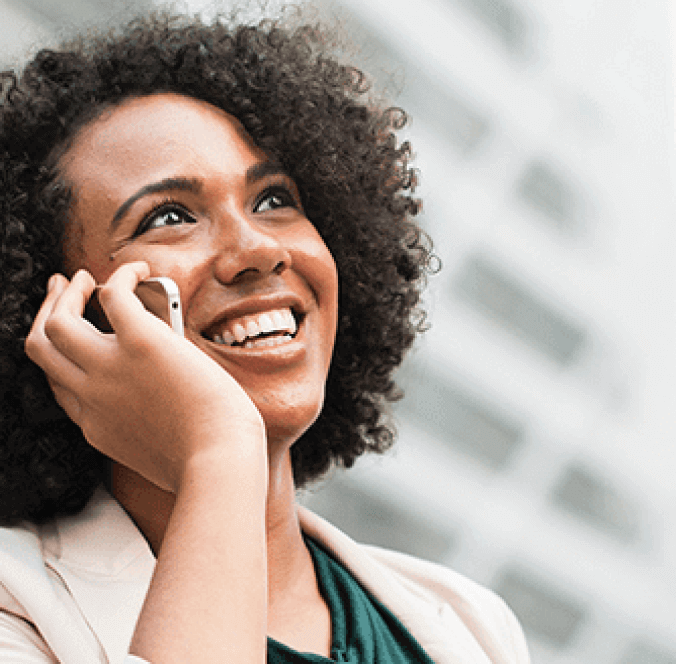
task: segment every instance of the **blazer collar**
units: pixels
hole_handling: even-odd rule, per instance
[[[84,510],[78,515],[57,520],[55,526],[43,528],[42,535],[44,556],[48,566],[60,576],[93,632],[98,638],[110,662],[123,661],[153,573],[155,558],[139,530],[121,506],[103,488],[99,488]],[[419,582],[408,578],[387,561],[387,555],[377,556],[378,551],[359,544],[320,517],[299,505],[298,514],[301,530],[320,543],[338,559],[368,591],[390,609],[409,630],[437,664],[457,664],[470,661],[479,664],[488,664],[489,660],[467,627],[449,605]]]
[[[155,564],[155,559],[146,541],[129,516],[107,491],[100,486],[81,513],[71,517],[61,518],[42,532],[44,557],[47,564],[63,581],[92,631],[98,638],[110,662],[122,661],[126,654],[150,581]]]
[[[392,553],[372,547],[367,547],[357,543],[340,530],[306,508],[298,506],[299,519],[303,532],[321,542],[350,572],[360,583],[367,590],[392,612],[418,641],[436,664],[458,664],[470,662],[477,664],[490,664],[491,662],[475,637],[446,600],[429,590],[422,574],[416,580],[387,562]],[[400,568],[412,568],[420,561],[396,553],[400,559]]]

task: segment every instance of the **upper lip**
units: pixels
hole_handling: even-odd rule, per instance
[[[213,339],[214,335],[221,329],[226,322],[240,317],[276,309],[290,308],[297,320],[305,314],[306,308],[302,299],[297,295],[290,293],[278,293],[274,294],[257,296],[240,301],[233,305],[222,310],[204,329],[202,334],[209,339]]]

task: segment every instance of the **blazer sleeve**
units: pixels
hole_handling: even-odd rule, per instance
[[[60,664],[57,660],[36,629],[27,621],[13,614],[0,610],[0,664]],[[123,664],[150,664],[147,660],[130,654],[125,657]]]
[[[13,614],[0,610],[0,664],[59,664],[51,650],[44,641],[37,630],[27,621]]]

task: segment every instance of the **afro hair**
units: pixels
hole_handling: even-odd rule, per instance
[[[169,91],[208,102],[237,118],[259,147],[282,164],[299,188],[304,209],[335,258],[339,274],[339,320],[333,360],[327,380],[325,404],[317,420],[292,447],[294,478],[298,488],[322,476],[334,463],[348,468],[365,451],[383,452],[392,444],[394,432],[386,406],[401,396],[391,376],[424,323],[418,300],[432,261],[430,240],[413,220],[421,205],[413,196],[415,177],[409,143],[398,144],[395,134],[406,122],[405,112],[373,102],[365,74],[332,56],[327,33],[317,26],[265,21],[253,26],[219,18],[211,23],[164,12],[138,18],[117,32],[80,39],[57,50],[41,50],[19,75],[5,71],[0,118],[0,463],[0,522],[11,525],[23,519],[39,523],[56,515],[79,512],[105,475],[106,458],[92,448],[57,404],[42,371],[25,356],[24,342],[45,294],[49,275],[64,270],[63,251],[71,193],[59,174],[58,160],[79,128],[125,98]]]

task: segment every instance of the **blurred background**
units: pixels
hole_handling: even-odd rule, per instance
[[[394,410],[401,437],[392,452],[382,458],[361,460],[351,472],[334,472],[331,480],[304,493],[301,500],[359,540],[390,547],[446,564],[501,593],[524,624],[535,664],[676,664],[676,450],[673,400],[676,393],[676,245],[673,165],[674,127],[672,3],[664,0],[420,0],[345,0],[313,3],[320,17],[337,22],[357,47],[352,57],[375,77],[376,88],[410,113],[413,120],[402,136],[412,141],[420,174],[425,224],[444,268],[432,278],[426,302],[432,326],[399,373],[408,395]],[[40,45],[54,43],[83,26],[104,28],[154,4],[152,0],[0,0],[1,65],[13,68]],[[177,8],[209,15],[229,5],[198,0],[174,4]]]

